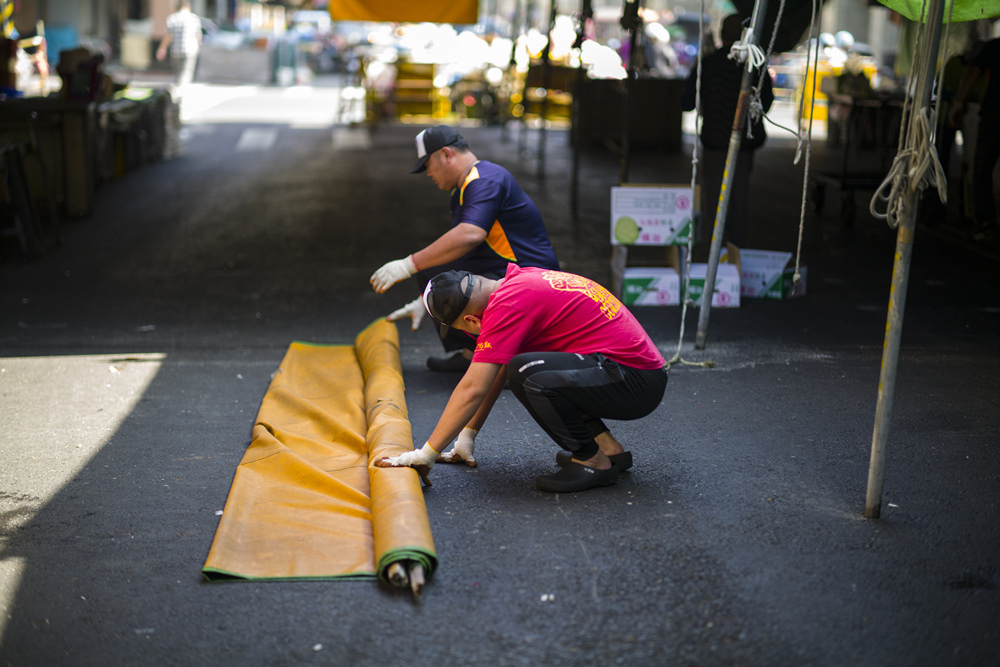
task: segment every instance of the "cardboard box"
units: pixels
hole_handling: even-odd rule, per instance
[[[677,271],[672,268],[626,268],[624,272],[622,291],[622,301],[626,306],[665,305],[679,305],[681,296],[680,281]]]
[[[734,264],[719,264],[717,269],[713,295],[711,304],[713,308],[723,308],[740,307],[740,272]],[[701,263],[692,263],[690,267],[690,297],[696,306],[701,306],[707,273],[707,264]]]
[[[807,267],[800,267],[800,280],[793,290],[795,266],[788,266],[792,259],[792,253],[769,251],[740,249],[741,280],[740,292],[743,297],[780,300],[805,295],[806,289]]]
[[[610,240],[612,245],[641,245],[654,246],[687,244],[693,228],[693,198],[690,186],[671,186],[633,185],[615,187],[611,188],[611,217]]]

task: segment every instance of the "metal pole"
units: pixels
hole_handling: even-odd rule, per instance
[[[528,105],[527,100],[527,87],[522,92],[523,97],[522,102],[524,112],[520,118],[520,131],[518,147],[519,153],[523,155],[527,152],[527,121],[526,117]],[[522,35],[527,35],[530,30],[533,11],[534,6],[532,0],[524,0],[524,13],[522,17]],[[514,61],[514,54],[512,54],[512,70]],[[530,52],[529,55],[529,68],[528,72],[530,73]]]
[[[517,42],[521,34],[521,0],[514,0],[514,13],[511,22],[510,38],[512,42],[512,47],[506,75],[504,76],[510,77],[516,70],[516,64]],[[511,100],[507,98],[501,129],[501,141],[508,141],[508,124],[512,118],[512,109]],[[507,93],[510,94],[513,89],[513,83],[509,78],[507,81]]]
[[[731,134],[715,220],[712,239],[699,315],[698,329],[696,336],[695,348],[701,351],[705,347],[712,300],[729,202],[729,193],[733,183],[738,155],[744,132],[749,102],[749,96],[753,72],[749,66],[744,68],[740,91]],[[767,0],[760,0],[755,8],[755,13],[761,20],[756,24],[754,34],[748,35],[749,45],[756,44],[764,23],[763,18],[766,14]]]
[[[921,192],[915,187],[907,191],[904,206],[905,215],[898,228],[894,266],[880,377],[866,498],[865,518],[879,519],[884,481],[886,450],[893,403],[907,287],[915,230],[917,205]],[[927,20],[931,26],[930,56],[927,60],[927,70],[922,78],[918,75],[914,100],[920,100],[921,108],[926,108],[930,103],[931,85],[934,79],[943,13],[943,0],[932,0]],[[915,113],[910,111],[910,128],[914,125]],[[913,131],[907,133],[907,142],[912,141]]]
[[[581,131],[581,99],[585,83],[584,70],[582,62],[577,65],[572,95],[571,120],[571,129],[570,134],[572,153],[572,167],[570,200],[571,220],[577,221],[579,216],[578,202],[579,192],[579,177],[581,144],[582,140]],[[593,17],[593,13],[591,0],[582,0],[580,18],[576,40],[574,44],[575,49],[581,49],[585,40],[587,23]]]
[[[629,31],[629,54],[627,67],[625,108],[623,122],[619,180],[621,184],[629,183],[631,142],[631,121],[634,107],[635,85],[637,74],[635,66],[636,60],[635,52],[638,44],[638,31],[642,25],[642,20],[639,16],[640,0],[626,0],[620,24]]]
[[[742,132],[742,122],[740,122],[741,129],[734,127],[727,155],[719,201],[716,214],[701,304],[699,312],[699,319],[695,345],[696,349],[701,350],[705,348],[712,301],[720,255],[729,200],[728,193],[732,186]],[[746,91],[742,89],[736,117],[740,117],[740,108],[744,109],[743,113],[745,117]],[[744,85],[748,76],[744,75]]]
[[[540,129],[538,163],[538,170],[537,175],[540,181],[545,179],[546,135],[546,128],[548,115],[552,67],[550,56],[551,50],[551,41],[557,13],[557,0],[551,0],[549,17],[547,25],[546,40],[541,56],[542,60],[542,88],[544,95],[541,102],[540,115]]]

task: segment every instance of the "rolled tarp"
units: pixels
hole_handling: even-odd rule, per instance
[[[209,581],[388,578],[387,571],[393,562],[420,563],[428,577],[436,567],[436,556],[418,474],[411,468],[376,468],[374,461],[412,449],[412,438],[406,408],[396,326],[380,319],[358,334],[353,345],[319,345],[293,341],[264,396],[253,428],[251,442],[237,469],[203,572]]]

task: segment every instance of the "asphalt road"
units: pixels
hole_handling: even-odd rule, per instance
[[[894,233],[865,215],[846,227],[829,204],[820,217],[808,209],[802,247],[809,294],[789,302],[744,301],[739,309],[713,311],[706,350],[692,349],[698,310],[688,311],[682,357],[715,367],[674,366],[662,406],[646,420],[615,424],[614,432],[635,454],[636,468],[613,487],[562,496],[535,491],[533,477],[553,469],[556,449],[510,395],[503,395],[477,443],[478,469],[438,466],[425,496],[441,566],[419,599],[372,582],[205,583],[200,572],[261,398],[290,341],[349,342],[366,324],[414,298],[409,285],[376,296],[366,281],[373,269],[434,239],[446,223],[447,195],[408,171],[416,127],[335,128],[336,91],[207,89],[213,100],[188,107],[184,154],[101,186],[92,217],[68,223],[60,249],[27,263],[7,244],[0,256],[0,665],[400,664],[434,665],[997,665],[1000,659],[1000,274],[993,249],[952,242],[947,229],[917,231],[889,442],[882,519],[865,520],[863,512],[894,248]],[[472,128],[465,132],[478,155],[508,165],[540,206],[565,269],[609,282],[609,189],[619,174],[615,156],[598,147],[583,155],[579,220],[568,215],[570,154],[565,131],[548,134],[544,175],[538,177],[537,132],[526,135],[522,153],[518,129]],[[789,142],[772,139],[755,164],[751,241],[760,249],[795,250],[803,179]],[[425,371],[424,359],[440,352],[433,332],[400,330],[406,394],[416,440],[429,434],[457,378]],[[637,151],[632,168],[635,182],[684,182],[690,179],[689,155]],[[679,347],[680,307],[635,309],[667,358]]]

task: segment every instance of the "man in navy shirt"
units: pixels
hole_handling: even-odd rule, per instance
[[[452,192],[450,230],[426,247],[402,259],[389,262],[377,270],[369,281],[379,294],[399,282],[417,274],[421,289],[434,276],[446,270],[462,270],[493,278],[500,278],[505,274],[508,264],[555,269],[559,266],[538,208],[506,169],[489,161],[480,160],[473,154],[464,138],[453,127],[442,125],[421,131],[416,137],[417,161],[410,173],[426,172],[439,189]],[[469,365],[474,341],[466,335],[443,326],[440,331],[445,350],[453,354],[442,358],[427,359],[430,370],[463,372]],[[427,311],[418,297],[411,303],[387,316],[392,321],[411,316],[415,330]]]

